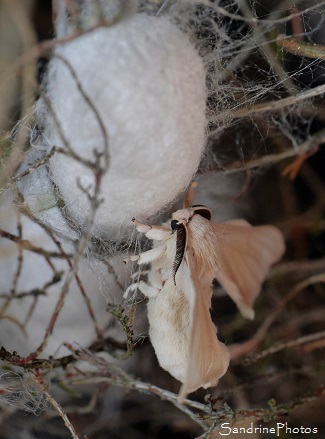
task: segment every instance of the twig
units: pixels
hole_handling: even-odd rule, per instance
[[[281,110],[289,106],[295,105],[303,101],[319,96],[323,95],[325,92],[325,85],[323,84],[318,86],[289,97],[278,100],[273,100],[253,105],[248,108],[240,108],[236,110],[233,110],[230,114],[233,119],[236,119],[246,117],[251,117],[251,116],[264,114],[270,112],[276,112]],[[219,116],[216,116],[216,121],[220,121],[224,119],[225,115],[223,114]]]
[[[60,251],[60,256],[65,259],[71,271],[73,268],[73,263],[71,260],[72,256],[66,253],[60,241],[56,237],[53,232],[53,231],[50,227],[43,223],[28,210],[21,206],[20,208],[23,213],[35,222],[41,227],[45,230],[45,231],[51,238]],[[93,322],[95,331],[98,338],[102,338],[102,332],[99,328],[92,306],[91,302],[83,286],[83,284],[77,272],[75,274],[75,279],[81,293],[84,298],[86,306],[89,314]]]
[[[40,89],[40,94],[41,98],[46,106],[49,113],[50,113],[56,128],[63,144],[65,149],[59,148],[56,147],[54,152],[60,152],[65,154],[84,165],[95,172],[96,170],[96,164],[95,164],[89,160],[87,160],[82,157],[75,152],[64,133],[58,116],[54,109],[51,101],[44,91]]]
[[[279,35],[277,41],[276,41],[278,46],[285,49],[292,54],[310,58],[321,59],[325,60],[325,46],[301,41],[296,38],[290,37],[286,37],[283,35]]]
[[[1,319],[5,319],[10,321],[17,325],[17,326],[21,331],[26,338],[27,338],[28,334],[27,334],[25,329],[24,327],[15,316],[7,315],[1,315]],[[1,354],[0,357],[1,359]]]
[[[321,331],[316,333],[305,336],[300,337],[294,340],[287,341],[279,343],[269,348],[264,350],[259,353],[250,355],[244,360],[245,365],[249,365],[258,361],[264,358],[269,355],[276,353],[284,349],[297,346],[313,341],[323,339],[325,338],[325,331]]]
[[[296,297],[296,295],[308,286],[321,282],[325,282],[325,274],[321,274],[312,276],[296,284],[289,292],[286,297],[281,300],[275,309],[264,321],[258,329],[252,338],[241,344],[233,345],[230,347],[231,357],[233,361],[238,359],[249,352],[255,349],[258,345],[264,338],[267,332],[278,316],[281,313],[288,303]]]
[[[80,354],[78,350],[73,350],[74,355],[69,355],[59,358],[39,358],[35,359],[31,358],[25,358],[20,356],[15,352],[10,352],[2,346],[0,349],[0,360],[9,365],[21,367],[27,369],[37,369],[42,370],[60,368],[65,368],[70,364],[74,363],[76,359],[79,359]],[[106,337],[105,339],[98,339],[93,343],[89,347],[86,351],[89,352],[88,358],[95,353],[104,351],[114,356],[114,353],[111,349],[118,350],[126,351],[126,344],[118,341],[110,337]],[[4,316],[3,318],[16,322],[11,316]],[[17,324],[25,335],[25,329],[23,328],[18,321]]]
[[[35,170],[47,163],[57,150],[54,146],[50,152],[41,159],[37,161],[29,168],[25,171],[18,175],[10,179],[10,180],[7,184],[0,188],[0,196],[6,191],[10,188],[16,183],[18,182],[24,177],[30,174]]]
[[[67,427],[70,432],[73,439],[79,439],[79,438],[71,422],[66,414],[63,410],[59,403],[56,401],[48,391],[43,381],[39,376],[35,375],[35,381],[41,386],[43,393],[48,401],[57,411],[64,422],[65,426]]]
[[[236,426],[245,420],[258,421],[262,419],[265,423],[286,415],[299,408],[313,402],[325,394],[325,386],[323,385],[313,390],[313,393],[309,392],[287,403],[277,404],[274,398],[268,401],[269,408],[257,408],[246,410],[233,410],[232,427]],[[219,438],[220,436],[221,425],[220,425],[224,418],[219,416],[219,412],[214,420],[216,427],[213,432],[213,436],[209,436],[212,438]],[[204,439],[205,435],[198,437]]]
[[[12,234],[0,228],[0,237],[8,239],[13,242],[17,244],[17,246],[23,250],[34,252],[46,257],[57,258],[63,258],[63,257],[62,253],[54,252],[45,250],[41,247],[36,246],[29,241],[27,240],[22,239],[18,236]]]
[[[69,70],[74,80],[81,95],[85,101],[92,111],[97,121],[103,136],[104,142],[104,149],[105,167],[108,167],[109,161],[109,151],[108,134],[102,118],[94,103],[85,91],[80,81],[77,73],[70,63],[62,56],[56,53],[54,57],[62,61]]]
[[[70,285],[77,272],[79,261],[80,261],[88,242],[91,232],[92,227],[99,202],[98,197],[101,178],[101,174],[99,170],[96,179],[95,195],[92,199],[90,213],[86,221],[83,232],[81,236],[77,250],[72,262],[72,266],[67,275],[62,288],[60,296],[42,341],[34,353],[31,353],[28,358],[35,358],[43,351],[47,344],[47,341],[53,330],[60,312],[64,304],[65,298],[69,290]]]
[[[299,274],[303,272],[312,272],[320,270],[325,270],[325,257],[317,260],[304,260],[285,262],[279,264],[274,267],[271,271],[268,277],[271,278],[286,275],[292,273],[297,273]]]
[[[177,408],[183,412],[198,424],[206,431],[207,426],[198,419],[194,413],[189,410],[186,406],[211,414],[211,408],[204,404],[191,400],[185,399],[183,405],[177,402],[178,395],[166,390],[145,382],[135,379],[133,379],[125,374],[123,379],[121,381],[121,377],[114,376],[110,377],[98,376],[89,376],[88,373],[86,377],[78,378],[73,377],[71,378],[67,378],[65,382],[71,385],[90,384],[107,383],[112,384],[125,389],[135,390],[141,393],[149,394],[158,396],[159,398],[170,402]],[[127,380],[124,378],[127,376]]]
[[[319,146],[325,142],[325,131],[323,128],[309,138],[304,142],[297,147],[299,148],[294,148],[280,152],[281,153],[270,154],[254,159],[246,161],[243,166],[242,161],[234,162],[228,165],[212,167],[205,172],[218,171],[222,171],[226,174],[245,171],[259,167],[273,164],[279,162],[288,158],[316,150]]]
[[[203,4],[214,10],[219,13],[219,14],[237,21],[241,21],[250,24],[254,25],[258,23],[265,24],[270,24],[274,25],[276,24],[285,23],[293,19],[292,18],[300,16],[304,14],[312,11],[319,8],[325,4],[325,0],[317,4],[298,12],[290,14],[291,15],[278,19],[259,19],[254,17],[248,18],[242,15],[238,14],[234,14],[229,12],[224,8],[214,3],[212,3],[207,0],[199,0],[198,3]]]
[[[69,385],[109,383],[125,389],[131,389],[136,390],[142,393],[149,393],[157,395],[162,399],[172,402],[174,406],[185,413],[205,430],[208,428],[193,412],[191,412],[184,404],[202,411],[210,413],[211,409],[200,403],[186,399],[182,404],[177,401],[178,395],[148,383],[143,382],[132,377],[119,367],[114,364],[107,362],[104,358],[96,356],[93,353],[86,349],[75,350],[71,344],[66,343],[65,346],[72,351],[76,360],[82,360],[94,365],[101,366],[103,372],[84,372],[75,367],[77,374],[74,376],[70,371],[64,379],[64,382]]]
[[[93,413],[95,408],[98,401],[99,396],[103,393],[103,390],[99,387],[95,389],[95,390],[86,406],[78,407],[80,406],[71,406],[65,407],[65,413],[68,414],[70,413],[73,414],[77,413],[78,415],[91,414]],[[68,394],[70,389],[65,388],[67,387],[62,386],[63,390],[67,390]],[[58,413],[53,412],[53,417],[58,415],[56,414]]]
[[[41,294],[37,294],[37,292],[42,293],[42,291],[44,295],[46,295],[46,289],[51,286],[57,283],[62,280],[61,279],[63,274],[63,272],[55,272],[52,281],[50,281],[46,284],[44,285],[42,290],[41,291],[35,290],[31,291],[31,293],[35,293],[33,295],[33,301],[28,311],[24,321],[24,326],[26,326],[32,316],[37,304],[38,300],[38,299]]]
[[[129,357],[132,353],[134,344],[133,335],[133,322],[136,308],[136,304],[133,304],[128,314],[125,314],[125,309],[120,305],[107,304],[107,311],[111,314],[121,323],[123,331],[125,332],[127,339],[126,344],[127,350],[120,359],[125,359]]]
[[[275,419],[292,412],[294,410],[312,402],[319,398],[324,392],[325,386],[320,386],[311,393],[310,392],[295,399],[287,403],[278,404],[273,400],[269,401],[270,408],[266,409],[237,410],[235,413],[235,422],[239,422],[245,419],[249,418],[253,420],[260,420],[269,421]]]
[[[270,41],[268,40],[260,26],[257,25],[262,22],[252,22],[252,27],[255,39],[262,53],[273,70],[280,79],[282,84],[290,95],[296,95],[299,90],[296,84],[292,81],[283,67],[280,61],[277,57],[275,52],[270,45]],[[251,10],[246,2],[242,2],[241,7],[244,16],[252,20],[256,19],[253,15]]]
[[[21,292],[14,295],[11,299],[22,299],[26,297],[37,297],[41,295],[43,296],[47,294],[46,293],[43,289],[36,289],[26,292]],[[9,294],[5,293],[0,293],[0,298],[7,298]],[[1,315],[1,311],[0,313]]]
[[[23,253],[22,248],[18,246],[17,268],[16,269],[12,283],[12,286],[9,294],[6,295],[4,302],[1,307],[0,312],[0,317],[2,317],[10,305],[11,299],[15,297],[18,281],[22,270],[23,262]],[[21,222],[20,213],[18,212],[14,212],[16,213],[17,221],[17,226],[18,238],[22,239],[22,226]]]
[[[6,317],[4,314],[9,305],[12,300],[22,299],[26,297],[33,297],[34,299],[31,307],[27,314],[26,318],[23,324],[25,327],[30,318],[36,305],[38,297],[41,295],[46,295],[46,289],[53,285],[57,283],[61,280],[62,273],[58,272],[54,274],[54,275],[51,281],[47,282],[42,288],[38,288],[27,292],[21,292],[19,293],[15,292],[15,294],[0,293],[0,298],[4,298],[5,302],[0,311],[0,317],[2,318]]]

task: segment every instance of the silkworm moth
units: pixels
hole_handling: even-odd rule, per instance
[[[176,211],[170,220],[161,226],[149,226],[133,220],[138,231],[154,241],[153,248],[140,254],[129,257],[125,262],[136,261],[139,265],[151,263],[147,282],[141,281],[128,287],[124,295],[126,298],[130,291],[137,288],[149,299],[148,304],[149,335],[160,365],[174,377],[183,383],[179,395],[180,402],[188,394],[202,387],[206,388],[216,385],[220,377],[226,373],[230,358],[229,350],[217,337],[216,330],[209,312],[212,294],[212,283],[215,278],[235,302],[243,316],[250,319],[254,318],[253,303],[272,264],[280,258],[284,251],[284,242],[281,232],[274,226],[260,226],[254,227],[244,220],[234,220],[223,223],[211,222],[211,212],[206,206],[196,205]]]

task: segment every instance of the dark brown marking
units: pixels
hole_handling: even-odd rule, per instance
[[[184,224],[178,224],[177,230],[176,247],[176,251],[175,258],[174,258],[172,271],[174,283],[176,286],[176,281],[175,277],[183,259],[186,250],[187,238],[187,230]]]

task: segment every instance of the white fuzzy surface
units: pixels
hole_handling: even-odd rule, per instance
[[[129,225],[132,217],[144,220],[159,212],[186,188],[197,168],[204,148],[206,123],[205,111],[206,103],[205,73],[202,61],[186,34],[165,18],[137,14],[111,27],[98,29],[57,48],[56,53],[65,58],[76,72],[83,89],[98,111],[108,133],[110,161],[108,171],[103,180],[101,195],[104,200],[97,213],[95,224],[98,230],[116,231]],[[48,86],[48,95],[63,132],[73,150],[85,159],[94,160],[94,150],[103,151],[104,145],[103,135],[93,111],[82,96],[75,81],[66,65],[55,56],[49,65]],[[69,211],[77,224],[82,224],[89,209],[89,202],[86,195],[78,188],[77,179],[86,189],[94,184],[93,172],[77,161],[63,154],[55,154],[50,163],[50,171],[53,180],[58,187]],[[49,112],[45,111],[45,128],[44,138],[48,147],[65,146]]]

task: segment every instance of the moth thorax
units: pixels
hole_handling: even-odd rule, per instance
[[[216,265],[220,265],[220,260],[218,250],[217,236],[216,235],[211,227],[210,221],[198,215],[194,215],[189,225],[188,230],[189,235],[188,238],[188,249],[194,257],[198,270],[207,273],[215,271]]]

